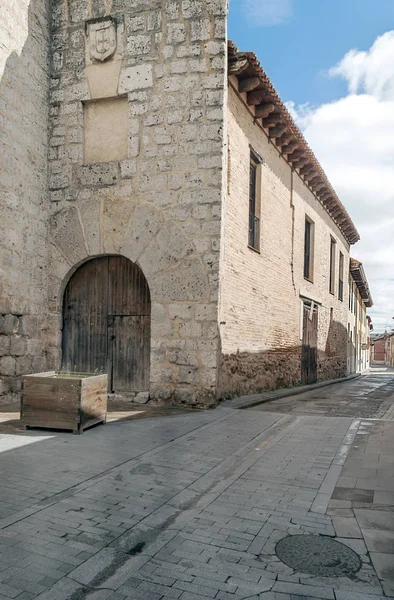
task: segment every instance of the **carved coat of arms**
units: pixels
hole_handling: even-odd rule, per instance
[[[116,34],[116,25],[114,20],[110,18],[109,18],[95,22],[88,23],[88,33],[90,57],[93,59],[103,62],[113,56],[116,50],[117,45]]]

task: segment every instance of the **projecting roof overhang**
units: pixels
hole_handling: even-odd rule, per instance
[[[373,307],[373,300],[370,292],[368,283],[364,269],[362,263],[352,258],[350,260],[350,273],[358,288],[363,301],[367,307]]]
[[[254,108],[255,119],[261,122],[269,137],[289,163],[299,174],[326,210],[332,219],[342,232],[349,244],[354,244],[361,238],[352,220],[335,192],[322,168],[290,114],[260,64],[255,54],[250,52],[240,53],[234,43],[229,40],[228,45],[228,75],[238,77],[238,91],[246,94],[247,102],[249,106]]]

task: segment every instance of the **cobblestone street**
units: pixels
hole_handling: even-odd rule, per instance
[[[112,422],[77,436],[48,431],[13,432],[0,435],[1,463],[0,599],[38,600],[163,600],[167,599],[196,600],[211,598],[218,600],[290,600],[310,598],[353,600],[394,597],[393,551],[394,523],[392,462],[394,434],[392,411],[394,396],[393,374],[376,374],[311,392],[309,402],[304,394],[258,406],[250,410],[235,410],[224,405],[212,411]],[[314,559],[301,561],[301,548],[286,559],[300,561],[295,569],[278,558],[278,542],[289,536],[311,535],[325,542],[333,537],[355,552],[356,567],[341,569],[341,560],[323,553],[320,568],[332,575],[312,574]]]

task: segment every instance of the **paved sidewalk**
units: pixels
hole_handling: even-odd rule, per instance
[[[283,388],[260,393],[237,397],[224,401],[222,405],[228,408],[241,409],[245,409],[255,407],[270,402],[285,398],[293,398],[296,396],[313,391],[317,391],[318,394],[320,389],[335,385],[344,384],[360,377],[360,374],[353,374],[346,377],[335,379],[317,382],[313,384],[295,386],[287,388]]]
[[[394,420],[394,372],[387,375],[387,371],[377,374],[374,369],[372,372],[357,378],[332,385],[323,389],[310,389],[300,394],[282,398],[272,401],[266,401],[258,406],[254,406],[252,410],[283,413],[334,416],[347,416],[355,418],[374,418]]]
[[[329,505],[328,514],[333,516],[333,522],[338,536],[356,539],[363,539],[373,564],[387,595],[394,595],[394,423],[386,421],[363,421],[348,456]]]

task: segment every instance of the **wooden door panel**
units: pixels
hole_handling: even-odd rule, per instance
[[[108,288],[109,292],[109,314],[116,315],[150,315],[150,292],[145,278],[140,268],[126,258],[119,256],[111,256],[109,259],[109,284]]]
[[[149,389],[150,353],[150,292],[145,278],[139,267],[124,257],[110,256],[91,260],[80,267],[68,283],[64,297],[63,346],[63,370],[75,372],[106,372],[109,376],[109,389],[114,392],[145,391]]]
[[[317,339],[318,317],[318,310],[314,308],[312,319],[310,317],[310,307],[305,305],[303,306],[303,333],[302,346],[301,369],[301,382],[305,384],[313,383],[317,381]]]
[[[150,317],[130,316],[118,316],[114,318],[113,326],[112,345],[112,387],[113,391],[134,392],[145,391],[149,390],[150,334]]]
[[[108,257],[103,257],[84,264],[72,277],[67,287],[64,298],[63,356],[63,369],[72,372],[98,373],[107,371],[108,346],[107,341],[107,299],[108,277]]]

